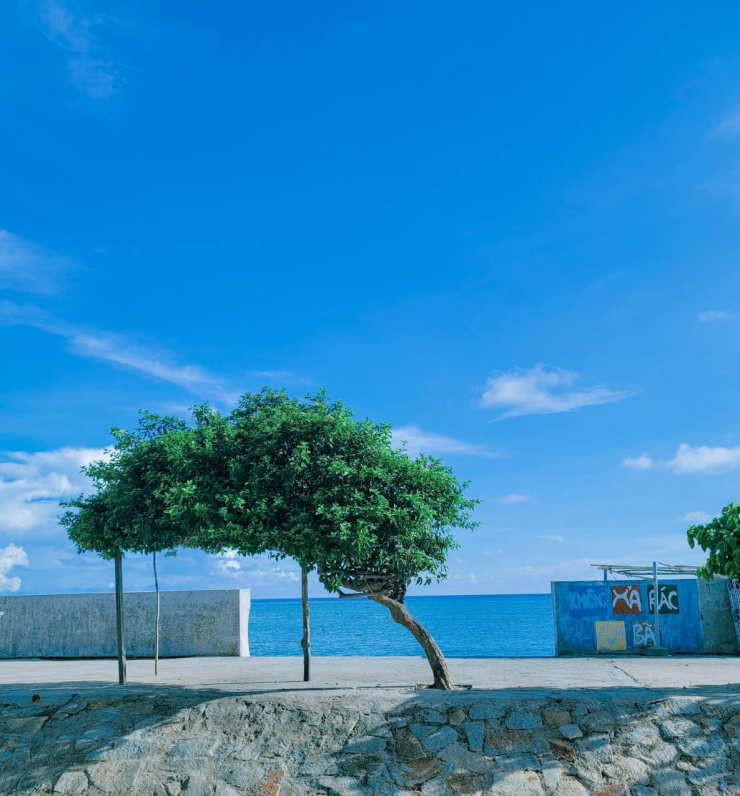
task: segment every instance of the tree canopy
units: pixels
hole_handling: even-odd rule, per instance
[[[194,408],[191,422],[143,413],[137,432],[113,431],[116,442],[109,461],[98,462],[85,469],[94,481],[95,493],[69,502],[62,520],[79,551],[92,550],[110,558],[117,549],[147,553],[186,546],[217,553],[229,547],[247,556],[265,552],[276,558],[291,557],[307,569],[316,569],[320,580],[330,592],[367,596],[387,606],[395,620],[407,626],[424,647],[440,687],[450,687],[448,673],[435,642],[402,605],[408,585],[446,577],[447,555],[458,546],[452,529],[476,527],[469,515],[478,501],[465,497],[465,487],[439,459],[423,455],[412,458],[392,445],[390,424],[354,420],[352,411],[340,402],[331,402],[323,392],[303,400],[289,398],[284,392],[264,389],[261,393],[244,395],[235,410],[226,416],[205,405]]]
[[[693,548],[697,545],[708,554],[707,562],[697,570],[697,576],[709,580],[717,574],[735,579],[740,578],[740,504],[730,503],[722,509],[721,515],[707,524],[690,526],[687,532],[690,547]]]
[[[166,490],[162,481],[169,474],[171,461],[167,443],[179,433],[186,433],[188,426],[182,420],[169,416],[159,416],[142,411],[137,430],[131,432],[116,428],[110,429],[116,444],[107,451],[108,457],[81,468],[93,481],[94,493],[61,503],[67,510],[60,519],[79,552],[92,550],[109,559],[119,550],[141,553],[152,553],[188,545],[190,541],[185,531],[175,523],[167,510]]]

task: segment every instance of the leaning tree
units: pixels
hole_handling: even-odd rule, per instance
[[[227,420],[233,428],[231,459],[217,468],[230,474],[207,494],[191,489],[169,494],[184,516],[206,503],[218,508],[223,525],[214,524],[207,532],[210,545],[220,543],[248,556],[258,546],[278,558],[290,555],[305,569],[316,569],[323,586],[341,596],[365,596],[388,608],[394,621],[408,629],[422,646],[432,669],[435,689],[453,688],[443,655],[430,633],[409,613],[404,597],[410,583],[422,584],[445,577],[447,554],[458,546],[452,529],[476,527],[469,515],[478,501],[465,497],[465,487],[441,461],[422,455],[414,459],[392,445],[390,424],[354,420],[352,411],[340,402],[331,402],[323,392],[299,402],[280,391],[265,390],[258,394],[246,394]],[[212,413],[214,423],[223,419]]]

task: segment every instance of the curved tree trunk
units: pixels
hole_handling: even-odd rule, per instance
[[[369,596],[369,598],[388,608],[394,621],[409,630],[422,647],[426,655],[434,677],[434,683],[433,688],[441,690],[454,690],[443,654],[432,636],[409,612],[404,603],[386,596]]]

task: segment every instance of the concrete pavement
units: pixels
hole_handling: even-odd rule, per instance
[[[226,694],[287,692],[296,690],[409,689],[431,681],[426,659],[418,657],[313,657],[311,683],[302,683],[302,659],[298,657],[229,657],[164,659],[160,661],[159,674],[155,679],[152,660],[129,660],[127,692],[138,693],[154,690],[185,692],[212,691]],[[736,657],[677,656],[661,658],[631,657],[447,659],[455,682],[486,690],[505,691],[526,689],[547,691],[644,689],[663,691],[683,690],[740,693],[740,660]],[[117,683],[117,664],[115,660],[1,660],[0,665],[0,701],[25,703],[35,692],[54,702],[75,693],[122,692]]]

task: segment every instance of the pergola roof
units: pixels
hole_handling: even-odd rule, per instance
[[[654,573],[653,566],[626,565],[610,564],[592,564],[591,566],[597,568],[614,577],[618,575],[628,578],[652,579]],[[686,565],[670,565],[662,563],[658,563],[657,568],[657,575],[679,576],[695,576],[697,567]]]

